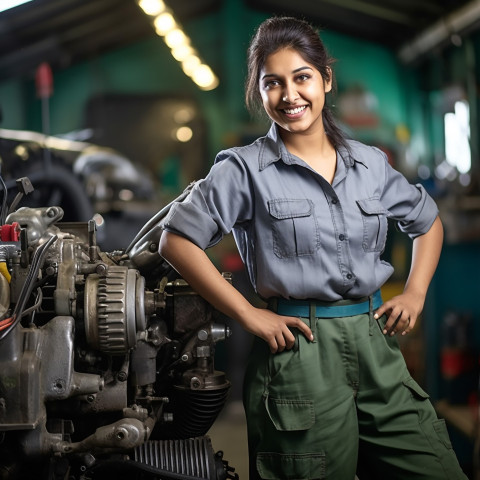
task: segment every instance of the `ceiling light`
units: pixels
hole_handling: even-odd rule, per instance
[[[154,23],[155,28],[158,35],[163,36],[172,30],[176,28],[176,23],[174,18],[172,14],[167,12],[161,14],[155,18]]]
[[[171,49],[172,56],[178,61],[180,62],[184,61],[187,57],[195,53],[194,52],[193,48],[189,45],[183,44],[175,47]]]
[[[191,55],[188,57],[182,63],[182,68],[184,72],[187,76],[192,76],[192,75],[194,71],[201,63],[200,59],[195,55]]]
[[[136,0],[146,14],[156,17],[153,22],[157,35],[164,37],[165,42],[170,49],[173,57],[180,63],[185,74],[193,79],[196,84],[203,90],[210,90],[218,87],[219,81],[209,66],[202,63],[195,49],[190,44],[190,39],[184,32],[181,27],[176,21],[171,11],[165,4],[163,0]]]
[[[196,67],[192,75],[192,80],[201,88],[205,90],[210,90],[214,88],[218,85],[218,80],[215,76],[211,69],[208,65],[203,64]]]
[[[184,143],[190,141],[193,135],[193,132],[191,128],[186,126],[182,126],[176,130],[176,135],[175,135],[177,140]]]
[[[27,3],[32,0],[4,0],[0,2],[0,12],[16,7],[25,3]]]
[[[189,45],[189,38],[185,35],[183,31],[177,28],[169,32],[168,32],[164,39],[166,44],[172,49],[178,47],[182,45]]]
[[[186,123],[192,120],[194,116],[194,111],[190,108],[182,108],[174,112],[174,118],[175,122],[180,123]]]
[[[156,16],[158,15],[165,10],[166,7],[163,1],[164,0],[139,0],[138,4],[147,15]]]

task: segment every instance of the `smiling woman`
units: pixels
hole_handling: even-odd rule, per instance
[[[414,327],[440,255],[443,231],[435,203],[421,185],[412,185],[389,165],[386,155],[380,150],[346,138],[336,124],[325,99],[334,86],[332,63],[316,30],[305,21],[290,17],[272,17],[260,25],[249,46],[246,100],[250,109],[261,108],[273,122],[267,135],[246,146],[221,151],[206,178],[196,184],[184,200],[173,203],[162,225],[160,253],[201,296],[256,336],[246,373],[244,399],[248,431],[250,480],[263,479],[354,479],[356,472],[361,480],[393,479],[454,480],[466,479],[451,448],[443,420],[438,419],[427,395],[410,376],[395,336],[408,334]],[[268,308],[255,308],[219,273],[203,251],[232,231],[254,289],[267,302]],[[403,293],[382,304],[380,289],[393,272],[393,267],[381,259],[387,233],[387,217],[397,222],[399,229],[413,239],[412,267]]]

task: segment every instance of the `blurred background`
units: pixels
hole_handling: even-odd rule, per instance
[[[257,25],[271,14],[295,14],[320,26],[323,40],[336,62],[337,93],[332,100],[332,109],[349,136],[385,150],[391,163],[412,182],[422,183],[438,203],[446,233],[443,255],[429,292],[424,314],[415,331],[402,340],[402,348],[412,375],[429,391],[438,413],[446,419],[461,465],[470,478],[478,478],[478,371],[480,348],[480,179],[479,141],[480,1],[454,0],[209,0],[35,0],[24,2],[0,0],[0,149],[1,173],[8,186],[14,186],[16,177],[29,176],[36,190],[27,200],[39,206],[62,205],[67,221],[97,220],[100,246],[106,251],[124,248],[150,217],[180,193],[192,181],[205,176],[219,149],[248,143],[268,130],[265,120],[250,118],[243,104],[246,47]],[[233,384],[227,408],[212,430],[214,446],[221,448],[242,479],[247,478],[244,418],[240,404],[243,367],[252,338],[233,324],[234,337],[217,348],[217,368],[226,370]],[[384,256],[397,270],[382,292],[385,299],[401,291],[409,269],[411,241],[391,228]],[[228,238],[208,253],[220,270],[234,272],[234,284],[255,303],[232,239]]]

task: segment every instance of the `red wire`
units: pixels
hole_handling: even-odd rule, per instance
[[[1,321],[0,322],[0,331],[4,330],[11,326],[14,322],[15,321],[14,317],[10,317]]]

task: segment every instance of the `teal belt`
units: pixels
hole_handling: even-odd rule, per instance
[[[281,298],[276,298],[269,301],[269,308],[279,314],[284,316],[305,317],[309,318],[311,312],[315,312],[315,317],[326,318],[332,318],[352,316],[369,313],[371,307],[374,311],[383,304],[380,290],[377,290],[372,296],[355,299],[351,299],[328,302],[323,302],[312,300],[288,300]]]

